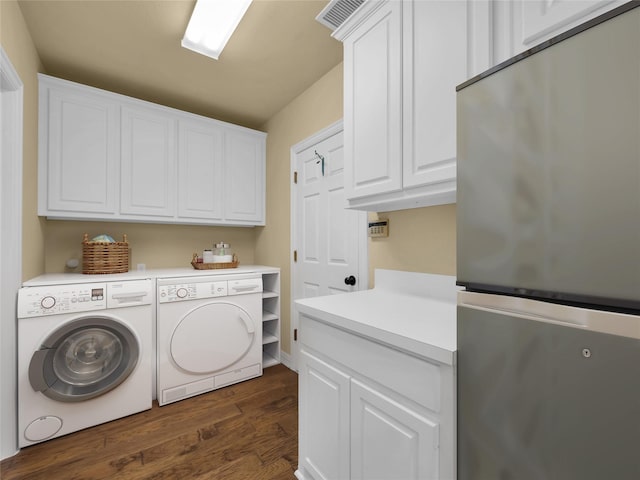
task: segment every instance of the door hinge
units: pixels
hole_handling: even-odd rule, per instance
[[[294,171],[294,184],[298,184],[297,183],[298,172],[296,171]]]
[[[297,250],[294,250],[293,255],[294,262],[297,262]]]
[[[298,333],[298,329],[294,329],[294,341],[297,341]]]

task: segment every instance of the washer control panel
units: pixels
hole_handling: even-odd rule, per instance
[[[158,303],[164,303],[209,298],[227,296],[228,288],[227,281],[212,281],[210,282],[188,283],[179,284],[161,285],[158,286]]]
[[[105,283],[89,283],[87,284],[57,285],[37,287],[24,287],[19,290],[18,297],[18,318],[23,318],[66,313],[71,313],[105,309],[107,305]]]

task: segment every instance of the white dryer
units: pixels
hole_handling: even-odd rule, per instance
[[[152,359],[153,285],[151,279],[142,280],[24,287],[19,290],[18,299],[18,422],[20,447],[27,446],[151,408],[152,404]]]
[[[157,399],[160,406],[262,375],[262,278],[259,273],[211,275],[185,278],[157,278]]]

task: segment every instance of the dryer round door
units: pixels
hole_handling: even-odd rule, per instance
[[[34,389],[55,400],[66,402],[75,402],[87,400],[104,394],[118,386],[127,378],[137,365],[140,349],[136,336],[127,326],[109,317],[92,316],[82,318],[64,325],[52,332],[33,355],[29,367],[29,380]]]
[[[182,318],[172,334],[170,346],[171,357],[177,366],[188,373],[201,374],[213,373],[234,364],[245,356],[254,341],[255,329],[253,320],[247,312],[237,305],[224,302],[216,302],[202,305],[193,309]]]

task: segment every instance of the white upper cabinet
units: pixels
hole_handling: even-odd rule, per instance
[[[366,0],[363,4],[336,29],[333,36],[344,43],[345,190],[348,208],[376,211],[387,211],[456,202],[456,86],[493,66],[622,4],[623,0]]]
[[[405,0],[366,1],[333,35],[344,43],[345,149],[345,188],[349,207],[366,210],[394,210],[455,202],[456,170],[456,107],[455,86],[489,66],[489,8],[486,2]]]
[[[404,81],[403,122],[404,135],[403,156],[403,186],[408,187],[441,183],[447,184],[456,178],[456,131],[455,86],[468,78],[467,51],[467,3],[458,1],[413,1],[405,3],[403,24],[404,50],[403,77]]]
[[[171,116],[152,108],[123,106],[121,122],[122,127],[121,142],[122,147],[121,162],[121,214],[167,217],[175,217],[175,209],[176,129],[176,119]]]
[[[493,11],[495,37],[495,44],[494,65],[501,62],[602,14],[627,2],[624,0],[512,0],[508,1],[492,0],[491,7]]]
[[[40,189],[38,204],[39,215],[47,215],[50,211],[62,215],[79,211],[112,216],[116,206],[119,147],[119,109],[115,102],[99,95],[88,97],[76,91],[41,88],[39,100],[40,104],[39,132],[40,136],[39,151],[47,153],[48,161],[40,163],[38,172]]]
[[[260,225],[264,225],[265,211],[264,197],[265,161],[265,151],[264,134],[257,132],[244,131],[228,129],[225,135],[225,171],[224,175],[225,181],[225,219],[229,221],[250,222]]]
[[[187,218],[207,219],[221,221],[223,216],[223,132],[217,129],[212,129],[210,123],[205,121],[186,120],[179,123],[179,156],[180,160],[178,166],[178,213],[180,217]]]
[[[266,134],[245,128],[40,74],[39,79],[40,102],[39,113],[38,214],[49,218],[164,223],[253,226],[265,224],[265,152]]]
[[[345,192],[347,199],[351,200],[382,193],[402,190],[402,167],[399,161],[402,154],[402,98],[401,71],[402,59],[401,2],[392,2],[384,4],[365,19],[344,40],[344,81],[345,169]]]

